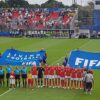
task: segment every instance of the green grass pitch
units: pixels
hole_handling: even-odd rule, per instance
[[[36,51],[42,49],[40,48],[45,48],[46,52],[47,50],[48,58],[48,64],[55,64],[59,62],[60,64],[63,60],[64,56],[69,55],[69,52],[72,50],[79,48],[82,50],[84,50],[94,52],[100,52],[100,40],[80,39],[46,39],[42,39],[24,38],[0,38],[0,52],[2,53],[7,49],[12,47],[19,50],[26,51]],[[9,91],[8,90],[8,88],[0,88],[0,100],[99,100],[100,94],[100,76],[99,71],[96,71],[94,72],[95,82],[92,95],[87,95],[81,90],[68,90],[60,89],[54,88],[56,89],[48,88],[41,88],[32,90],[27,88],[28,89],[20,88],[20,89],[18,88],[14,90]],[[4,92],[8,92],[7,91],[9,92],[7,93]],[[4,93],[6,94],[2,95]]]

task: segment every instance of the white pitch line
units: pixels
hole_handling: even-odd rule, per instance
[[[12,91],[12,89],[10,89],[0,95],[0,97]]]
[[[51,65],[56,63],[64,58],[66,56],[62,56],[62,57],[51,64]]]

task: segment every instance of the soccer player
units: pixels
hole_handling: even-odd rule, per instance
[[[69,89],[70,88],[70,84],[71,74],[71,68],[68,66],[66,66],[65,69],[65,87]]]
[[[76,88],[77,84],[77,69],[73,68],[71,74],[71,88],[77,89],[77,86]]]
[[[92,84],[94,80],[93,75],[92,76],[91,71],[88,71],[85,77],[86,81],[86,95],[88,92],[91,96],[92,88]]]
[[[28,87],[32,89],[33,91],[33,82],[32,75],[31,71],[28,71],[28,80],[27,78],[28,83]]]
[[[47,87],[48,87],[49,74],[49,68],[47,64],[44,69],[44,86]]]
[[[1,65],[0,68],[0,87],[3,86],[4,86],[4,71]]]
[[[33,82],[33,86],[35,86],[35,84],[37,88],[38,86],[38,72],[36,66],[34,65],[31,70],[32,74]]]
[[[60,85],[60,68],[61,68],[58,63],[56,67],[55,65],[55,83],[56,87],[58,87],[59,89]]]
[[[27,70],[26,66],[23,66],[22,70],[21,68],[21,74],[23,83],[23,87],[25,87],[26,89],[27,83]]]
[[[55,75],[55,70],[54,66],[50,66],[49,71],[49,87],[51,87],[55,88],[55,80],[54,73]]]
[[[21,70],[17,67],[19,66],[17,66],[14,72],[15,72],[15,79],[16,87],[18,87],[16,86],[20,87],[20,78]],[[19,86],[18,85],[19,82]]]
[[[15,88],[15,74],[13,70],[10,74],[10,88]]]
[[[87,73],[87,69],[85,68],[84,67],[83,74],[83,84],[84,92],[86,92],[86,81],[85,77]]]
[[[39,82],[38,87],[43,87],[43,79],[42,81],[43,77],[44,68],[40,65],[38,68],[38,80]]]
[[[7,84],[7,88],[9,84],[10,73],[12,72],[12,67],[8,64],[6,67],[6,74]]]
[[[83,81],[83,69],[81,69],[80,66],[77,70],[77,79],[78,77],[77,83],[77,87],[78,89],[82,89]]]
[[[64,66],[62,66],[60,73],[60,86],[61,88],[65,88],[65,75]]]

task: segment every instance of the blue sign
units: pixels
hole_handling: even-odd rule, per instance
[[[69,58],[68,64],[72,67],[78,68],[80,65],[81,68],[94,69],[100,69],[100,53],[94,53],[83,51],[78,50],[76,51],[72,51]]]
[[[45,51],[41,51],[43,50],[36,52],[26,52],[20,51],[13,49],[9,49],[5,51],[5,53],[1,56],[0,61],[0,65],[7,65],[8,64],[16,66],[24,66],[22,65],[29,66],[33,66],[34,65],[39,66],[40,62],[44,57],[45,53]]]

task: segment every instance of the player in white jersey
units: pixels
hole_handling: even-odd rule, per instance
[[[91,71],[88,71],[85,77],[86,83],[86,93],[89,93],[91,96],[92,84],[94,80],[92,79],[94,79],[92,73],[91,75]]]

